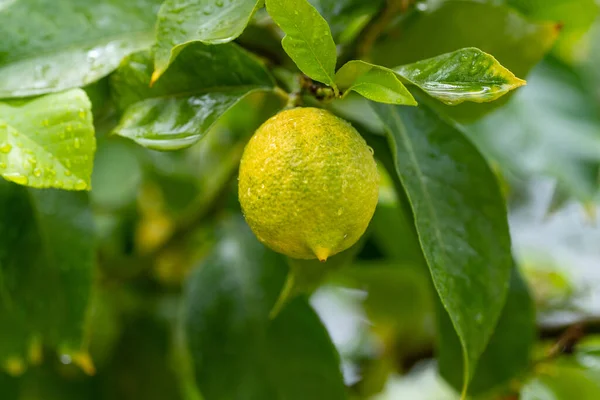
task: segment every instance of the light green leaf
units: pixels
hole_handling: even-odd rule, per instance
[[[161,7],[158,15],[157,30],[157,39],[154,51],[154,72],[152,80],[156,81],[166,70],[185,46],[195,41],[202,42],[206,44],[222,44],[236,39],[244,30],[255,11],[262,6],[264,0],[166,0]]]
[[[161,0],[99,0],[91,1],[69,0],[28,0],[16,2],[0,13],[0,98],[28,96],[60,91],[89,84],[107,75],[116,68],[124,56],[152,45],[156,12]]]
[[[195,368],[196,383],[206,399],[253,399],[294,400],[339,400],[347,398],[339,366],[339,358],[320,320],[304,299],[298,298],[288,305],[274,321],[269,318],[269,313],[284,282],[286,271],[284,258],[264,247],[255,237],[239,216],[228,220],[222,225],[220,239],[215,248],[199,266],[189,280],[184,299],[184,318],[186,334]]]
[[[516,267],[512,271],[510,285],[505,305],[494,332],[487,346],[478,363],[469,388],[469,394],[480,394],[508,383],[512,379],[527,371],[531,365],[533,346],[535,338],[535,307],[527,286]],[[447,312],[439,306],[438,315],[439,346],[438,359],[440,373],[451,385],[460,390],[464,380],[461,365],[463,364],[460,341],[449,318]]]
[[[0,173],[6,179],[22,185],[40,188],[52,187],[70,190],[89,190],[96,144],[91,112],[91,105],[85,93],[78,88],[69,91],[45,96],[26,101],[22,100],[0,103]]]
[[[313,6],[306,0],[267,0],[266,5],[268,13],[277,24],[286,34],[282,41],[283,48],[296,64],[300,70],[311,78],[331,86],[337,91],[334,78],[337,55],[335,44],[332,37],[330,28],[325,20]]]
[[[475,370],[476,364],[491,337],[503,307],[512,263],[510,241],[505,205],[495,177],[483,158],[460,131],[444,122],[425,105],[414,108],[371,103],[373,108],[385,126],[397,172],[412,207],[421,246],[430,269],[436,289],[445,308],[448,312],[461,341],[464,360],[464,390]]]
[[[136,53],[125,60],[112,77],[114,100],[125,113],[114,132],[119,135],[129,138],[146,147],[159,150],[173,150],[188,147],[200,140],[224,114],[246,96],[257,91],[271,91],[275,87],[272,79],[262,64],[252,56],[233,43],[216,46],[212,46],[196,43],[186,47],[164,75],[151,88],[152,60],[149,52]]]
[[[456,51],[393,69],[409,83],[414,84],[431,96],[449,105],[456,105],[466,101],[479,103],[493,101],[512,90],[524,85],[525,81],[518,78],[511,72],[500,64],[494,57],[476,48],[467,48]]]
[[[384,103],[403,105],[417,105],[416,101],[399,79],[395,72],[387,68],[374,65],[359,60],[355,60],[347,63],[338,70],[335,76],[335,82],[338,86],[340,91],[345,94],[352,90],[371,100]]]
[[[3,328],[0,333],[0,364],[9,360],[25,362],[29,347],[34,339],[40,343],[69,354],[81,351],[83,328],[90,292],[94,259],[93,245],[94,239],[92,218],[86,194],[52,190],[37,190],[23,187],[4,181],[0,181],[0,285],[0,324]]]

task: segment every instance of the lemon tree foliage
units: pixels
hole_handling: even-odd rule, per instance
[[[463,347],[464,363],[464,381],[466,386],[474,372],[479,358],[493,333],[505,300],[511,266],[510,241],[505,205],[495,177],[483,158],[461,132],[441,119],[424,105],[414,108],[377,104],[374,109],[384,125],[391,149],[395,169],[405,190],[412,209],[420,242],[442,304],[449,314]]]
[[[69,91],[29,100],[10,100],[0,103],[0,164],[0,172],[5,179],[20,184],[40,188],[52,187],[69,190],[90,190],[94,154],[96,147],[90,102],[84,92],[78,88]]]
[[[164,2],[158,14],[156,46],[154,48],[154,65],[155,71],[152,79],[157,80],[165,71],[185,46],[196,41],[208,44],[220,44],[229,42],[237,38],[243,31],[256,9],[262,5],[263,0],[245,0],[241,1],[229,0],[169,0]]]
[[[158,82],[151,85],[152,63],[150,52],[146,51],[134,54],[125,60],[111,78],[115,102],[123,112],[120,124],[113,130],[116,134],[129,138],[149,148],[161,150],[175,150],[191,146],[203,137],[220,117],[248,94],[260,90],[274,90],[274,83],[268,72],[256,58],[234,44],[211,46],[198,43],[186,48],[177,60]]]
[[[533,295],[548,289],[523,272],[518,234],[512,241],[508,224],[532,213],[521,208],[532,197],[526,180],[543,176],[556,178],[554,210],[574,195],[592,216],[598,192],[597,57],[593,58],[600,29],[590,30],[599,8],[595,0],[498,1],[432,0],[413,1],[305,0],[0,0],[0,375],[0,393],[6,398],[227,400],[416,398],[439,386],[447,392],[429,398],[468,399],[596,399],[599,389],[597,338],[586,337],[573,326],[557,341],[536,339],[536,323],[550,339],[556,334],[536,312]],[[436,386],[416,377],[434,364]]]
[[[29,96],[65,90],[90,84],[107,75],[116,68],[123,57],[132,52],[143,49],[152,44],[154,34],[155,14],[160,4],[160,0],[134,0],[130,1],[102,0],[89,2],[78,0],[30,0],[9,2],[0,15],[0,35],[3,39],[0,45],[0,98]]]

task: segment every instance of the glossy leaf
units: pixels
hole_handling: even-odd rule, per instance
[[[421,245],[432,275],[434,284],[444,306],[448,312],[461,341],[465,362],[464,373],[466,386],[474,371],[477,361],[484,350],[493,332],[504,303],[512,260],[505,205],[494,175],[480,154],[457,129],[441,120],[436,114],[424,106],[413,108],[372,103],[373,108],[385,126],[394,159],[396,170],[411,204]]]
[[[487,346],[478,363],[469,388],[470,394],[479,394],[501,386],[508,383],[512,379],[518,377],[530,367],[535,334],[535,309],[533,301],[526,284],[517,269],[513,267],[506,303],[494,332]],[[460,367],[463,363],[460,342],[446,311],[439,307],[438,314],[439,347],[438,354],[439,369],[442,376],[459,391],[463,383],[462,369]]]
[[[83,328],[92,280],[92,269],[94,261],[93,245],[94,237],[92,220],[86,194],[52,190],[38,190],[26,188],[0,180],[0,253],[0,324],[3,328],[0,333],[0,362],[24,363],[29,347],[35,338],[43,344],[71,355],[81,350]]]
[[[559,33],[559,26],[554,23],[532,23],[516,12],[505,6],[481,2],[453,0],[443,2],[439,8],[424,12],[417,10],[396,26],[390,29],[373,48],[370,61],[391,68],[412,63],[469,47],[474,47],[494,56],[501,64],[517,76],[524,78],[532,67],[537,64],[552,47]],[[466,103],[451,107],[440,104],[436,108],[446,114],[461,121],[472,121],[502,105],[507,96],[498,101],[484,104]]]
[[[45,96],[26,101],[22,100],[0,103],[0,173],[6,179],[22,185],[40,188],[52,187],[70,190],[89,190],[96,143],[92,121],[91,105],[85,93],[78,88],[69,91]]]
[[[320,320],[304,299],[297,298],[274,320],[269,319],[269,313],[285,280],[285,259],[261,245],[241,219],[237,217],[226,222],[222,228],[220,241],[191,277],[185,295],[185,325],[198,386],[205,399],[313,399],[333,400],[346,398],[338,356]]]
[[[524,85],[525,81],[515,77],[513,73],[506,69],[491,55],[483,52],[476,48],[466,48],[457,51],[396,68],[393,70],[408,82],[414,84],[431,96],[449,105],[456,105],[465,101],[469,101],[478,103],[494,101],[510,91]]]
[[[112,84],[115,102],[124,113],[119,124],[115,129],[115,133],[133,140],[146,147],[159,150],[173,150],[188,147],[202,138],[220,118],[224,114],[248,94],[261,90],[272,90],[274,86],[272,79],[261,63],[235,44],[212,46],[196,43],[186,47],[164,75],[151,88],[152,62],[149,52],[136,53],[125,60],[112,77]]]
[[[124,56],[152,45],[156,12],[161,0],[133,0],[129,1],[109,0],[84,1],[76,0],[29,0],[16,2],[0,13],[0,98],[28,96],[60,91],[89,84],[107,75],[116,68]]]
[[[158,15],[156,45],[154,49],[154,70],[153,81],[157,80],[166,70],[185,46],[195,41],[211,44],[220,44],[232,41],[242,33],[255,11],[262,6],[263,0],[168,0],[163,3]]]
[[[360,0],[309,0],[311,4],[315,7],[328,23],[331,28],[332,35],[336,43],[344,44],[352,42],[372,19],[385,5],[385,1],[381,0],[372,0],[368,1]]]
[[[335,82],[342,93],[346,94],[351,91],[355,91],[370,100],[389,104],[408,105],[415,105],[417,104],[413,97],[393,71],[389,69],[364,62],[365,61],[355,60],[347,63],[338,70],[335,76]]]
[[[307,0],[266,0],[266,7],[269,14],[276,23],[286,34],[282,41],[283,48],[296,64],[301,71],[313,79],[336,88],[334,77],[337,57],[336,48],[327,22]]]

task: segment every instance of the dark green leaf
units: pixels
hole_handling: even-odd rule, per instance
[[[303,73],[316,80],[333,87],[337,90],[334,78],[337,54],[335,45],[328,24],[314,7],[306,0],[266,0],[267,12],[286,34],[282,41],[283,48]]]
[[[434,284],[442,302],[449,314],[461,340],[465,362],[465,385],[472,375],[479,357],[485,348],[493,332],[504,303],[512,260],[505,205],[494,175],[483,158],[461,133],[424,106],[413,108],[372,103],[373,108],[385,125],[396,168],[412,207],[421,245],[433,277]]]
[[[492,55],[487,54],[476,48],[467,48],[395,68],[396,72],[407,81],[417,86],[431,96],[449,105],[456,105],[466,101],[479,103],[493,101],[514,89],[524,85],[525,81],[518,78],[511,72],[502,66]]]
[[[494,56],[500,63],[519,77],[525,77],[530,69],[542,59],[552,46],[559,33],[558,25],[551,23],[531,23],[506,6],[470,1],[451,0],[445,2],[438,8],[431,12],[415,12],[387,34],[374,46],[370,61],[391,68],[412,63],[468,47],[474,47]],[[438,104],[445,113],[461,120],[471,120],[500,106],[501,101],[488,104],[479,104],[467,103],[451,107]]]
[[[526,284],[521,277],[517,269],[513,267],[510,285],[505,305],[494,332],[487,346],[478,363],[468,391],[473,394],[479,394],[507,383],[512,379],[525,372],[530,365],[533,345],[535,337],[535,308]],[[438,312],[439,346],[439,367],[441,375],[459,391],[463,383],[462,369],[459,367],[463,364],[461,345],[446,311],[440,306]]]
[[[38,190],[26,188],[7,182],[0,182],[0,238],[0,324],[3,328],[0,334],[0,360],[4,361],[8,358],[24,360],[32,340],[36,338],[44,344],[67,353],[74,353],[81,350],[83,327],[92,279],[93,253],[93,226],[87,199],[85,194],[51,190]]]
[[[60,91],[89,84],[109,74],[127,54],[146,48],[152,44],[156,12],[161,0],[98,0],[92,1],[70,0],[28,0],[18,1],[0,13],[0,98],[21,97]]]
[[[154,70],[153,81],[157,80],[167,69],[184,47],[195,41],[211,44],[220,44],[232,41],[240,35],[257,9],[262,6],[263,0],[166,0],[161,7],[158,15],[157,32],[157,41],[154,51]]]
[[[52,187],[70,190],[89,190],[96,144],[92,121],[91,104],[84,91],[77,89],[27,100],[18,100],[0,103],[0,173],[6,179],[22,185],[40,188]]]
[[[198,385],[206,400],[219,399],[298,399],[333,400],[346,398],[337,354],[318,318],[303,298],[299,298],[289,304],[275,320],[269,320],[269,313],[282,287],[286,272],[285,259],[261,245],[241,219],[237,217],[224,223],[221,239],[214,250],[201,264],[191,278],[185,294],[185,324]]]
[[[355,91],[367,99],[383,103],[403,105],[415,105],[417,104],[413,97],[392,70],[382,67],[367,63],[363,61],[355,60],[347,63],[338,70],[335,76],[335,82],[342,93],[346,94],[351,91]]]
[[[134,140],[145,147],[161,150],[172,150],[188,147],[202,138],[219,119],[222,115],[249,94],[257,91],[272,90],[274,86],[273,80],[260,62],[233,43],[216,46],[210,46],[198,43],[186,47],[164,75],[151,88],[152,61],[149,52],[141,52],[132,55],[123,62],[112,78],[115,100],[120,109],[126,110],[114,133]]]

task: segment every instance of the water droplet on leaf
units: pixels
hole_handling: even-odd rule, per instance
[[[5,142],[0,145],[0,152],[4,153],[8,153],[11,151],[12,147],[10,143]]]

